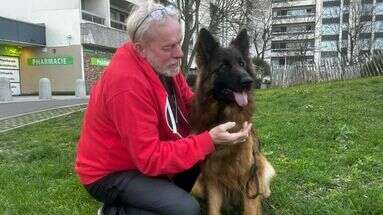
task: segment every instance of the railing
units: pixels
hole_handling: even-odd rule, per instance
[[[278,49],[271,49],[271,52],[291,52],[296,51],[294,52],[301,53],[299,52],[303,49],[295,48],[282,48]],[[313,51],[314,49],[314,47],[309,47],[305,48],[306,53],[308,51]]]
[[[85,20],[95,23],[102,24],[100,25],[105,25],[105,18],[102,17],[87,11],[83,10],[82,11],[82,19]]]
[[[307,13],[309,14],[293,15],[278,15],[271,17],[274,19],[285,19],[296,18],[300,18],[315,17],[315,13]]]
[[[111,20],[111,27],[117,29],[121,30],[126,31],[126,24],[123,22],[115,20]]]
[[[272,32],[273,35],[278,35],[293,34],[310,34],[316,32],[313,30],[303,30],[301,31],[286,31],[284,32],[280,31]]]
[[[282,3],[291,2],[304,1],[302,0],[272,0],[272,3]]]

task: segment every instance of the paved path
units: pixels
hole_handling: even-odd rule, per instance
[[[69,114],[75,112],[80,111],[85,109],[89,99],[85,98],[80,99],[73,96],[54,96],[53,99],[47,100],[39,100],[38,97],[14,97],[13,101],[9,102],[0,102],[0,133],[24,126],[43,121],[53,118]]]
[[[81,99],[73,97],[55,97],[54,99],[48,100],[39,100],[36,98],[30,98],[29,100],[26,98],[19,98],[18,100],[14,99],[16,101],[10,102],[0,102],[0,119],[7,117],[15,116],[21,114],[45,110],[55,108],[72,105],[81,104],[86,104],[89,99]]]

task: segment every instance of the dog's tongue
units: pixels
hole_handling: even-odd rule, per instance
[[[247,105],[248,103],[248,97],[247,92],[243,91],[245,92],[239,92],[241,93],[236,92],[232,92],[234,93],[235,100],[239,106],[243,107]]]

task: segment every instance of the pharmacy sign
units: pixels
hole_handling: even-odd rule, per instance
[[[37,58],[29,58],[28,61],[28,65],[31,66],[36,66],[55,65],[69,65],[73,64],[73,57],[69,56],[70,57],[55,57]]]

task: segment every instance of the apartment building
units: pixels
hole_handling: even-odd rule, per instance
[[[383,0],[363,0],[355,1],[351,0],[333,1],[322,1],[323,9],[321,23],[321,46],[320,44],[321,59],[335,57],[344,59],[348,61],[355,60],[362,60],[364,54],[371,54],[376,50],[381,50],[383,46]]]
[[[296,62],[319,63],[324,59],[331,58],[345,59],[349,61],[354,60],[364,53],[368,54],[383,48],[383,0],[276,0],[272,0],[272,31],[271,50],[267,58],[271,61],[271,65],[275,68],[289,66]]]
[[[38,93],[38,85],[39,79],[44,77],[50,79],[53,93],[60,94],[74,93],[76,79],[84,79],[88,91],[108,63],[115,50],[123,43],[128,40],[125,24],[125,20],[129,14],[133,5],[132,1],[122,0],[68,0],[64,1],[58,0],[13,0],[7,2],[0,7],[0,77],[7,77],[11,82],[12,91],[13,95],[34,94]]]
[[[314,62],[318,55],[315,51],[316,41],[318,16],[318,11],[321,9],[317,9],[318,5],[316,0],[272,0],[272,25],[271,30],[272,34],[270,58],[272,65],[278,67],[292,64],[297,61],[301,61]]]

